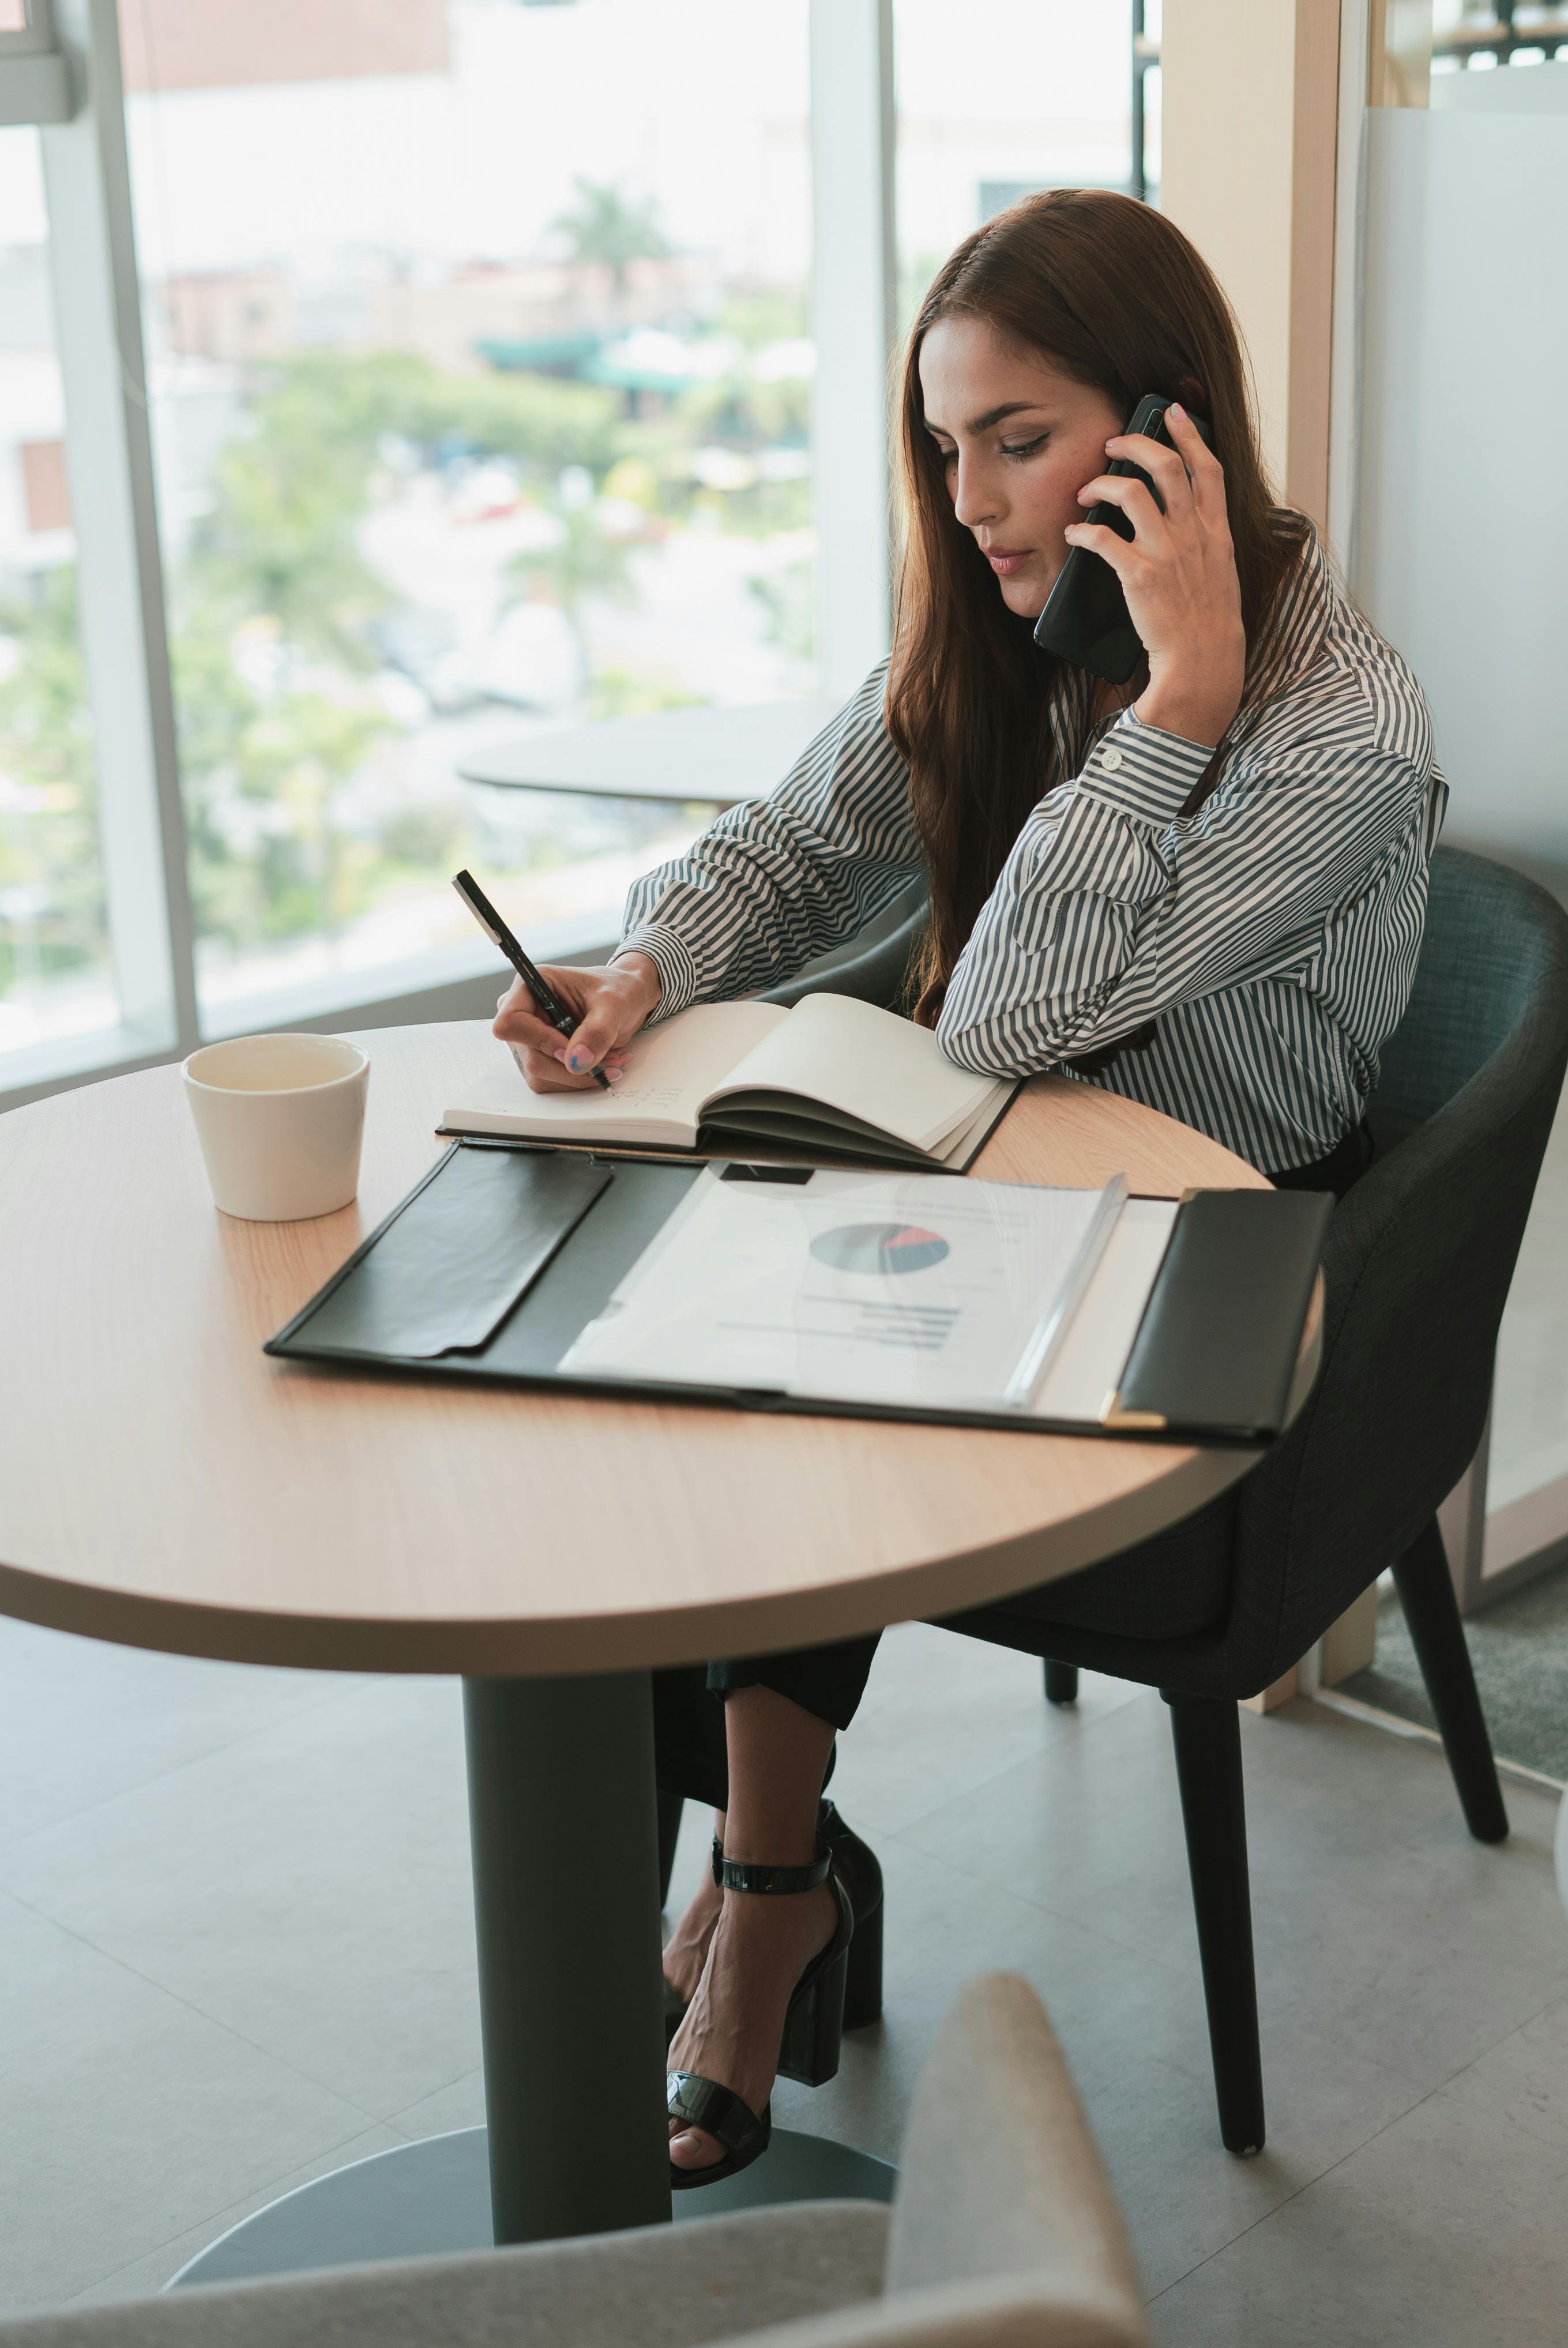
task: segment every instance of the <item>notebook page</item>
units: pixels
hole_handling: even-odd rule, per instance
[[[756,1002],[695,1006],[634,1036],[628,1049],[626,1072],[610,1089],[539,1095],[531,1090],[505,1045],[496,1044],[491,1078],[464,1107],[447,1109],[442,1124],[456,1131],[591,1142],[595,1140],[690,1147],[695,1141],[706,1095],[791,1014],[783,1006]]]
[[[709,1099],[715,1107],[727,1095],[768,1086],[820,1101],[923,1149],[931,1149],[974,1116],[997,1089],[997,1080],[958,1068],[945,1057],[930,1030],[860,1000],[822,993],[807,996],[736,1066]]]

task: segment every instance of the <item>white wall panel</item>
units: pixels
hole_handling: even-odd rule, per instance
[[[1568,751],[1561,706],[1568,654],[1568,471],[1560,412],[1568,396],[1568,251],[1562,230],[1568,201],[1568,117],[1385,108],[1368,115],[1359,514],[1355,588],[1374,622],[1413,664],[1435,715],[1439,756],[1453,789],[1447,836],[1521,861],[1568,869]]]

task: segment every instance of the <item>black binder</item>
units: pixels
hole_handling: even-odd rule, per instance
[[[454,1143],[411,1192],[263,1349],[273,1356],[432,1377],[811,1415],[877,1417],[1028,1431],[1226,1444],[1263,1444],[1282,1431],[1333,1199],[1326,1194],[1250,1190],[1191,1192],[1182,1200],[1122,1374],[1099,1420],[1057,1420],[1016,1410],[944,1410],[801,1397],[762,1390],[624,1380],[562,1372],[561,1361],[705,1169],[702,1166],[464,1139]],[[732,1179],[799,1182],[812,1170],[798,1165],[735,1165],[718,1169]]]

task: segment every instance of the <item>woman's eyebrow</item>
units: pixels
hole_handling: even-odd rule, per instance
[[[978,436],[1011,416],[1037,412],[1042,403],[1013,402],[1001,404],[969,420],[965,429],[971,435]],[[953,437],[944,427],[923,418],[927,433],[946,438]]]
[[[1024,413],[1033,413],[1040,403],[1026,402],[1013,402],[1000,405],[969,420],[967,429],[971,434],[979,435],[1010,416]]]

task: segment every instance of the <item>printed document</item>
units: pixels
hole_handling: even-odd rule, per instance
[[[561,1362],[562,1372],[893,1405],[995,1409],[1035,1347],[1037,1384],[1050,1355],[1039,1344],[1056,1307],[1078,1294],[1110,1228],[1100,1190],[1047,1189],[947,1177],[816,1169],[804,1179],[753,1179],[751,1169],[708,1169]]]

